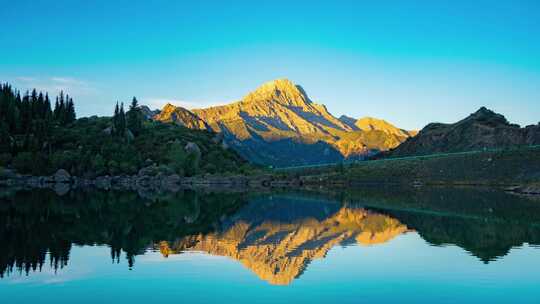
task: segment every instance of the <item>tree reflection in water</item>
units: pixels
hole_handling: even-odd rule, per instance
[[[119,263],[121,254],[125,252],[129,268],[133,267],[136,255],[144,254],[147,249],[158,249],[165,257],[187,251],[200,251],[233,258],[252,270],[262,279],[274,284],[288,284],[302,273],[313,259],[323,258],[331,248],[337,245],[374,245],[390,241],[398,235],[414,230],[431,245],[456,244],[486,263],[507,255],[511,248],[526,243],[540,245],[540,206],[537,202],[496,191],[452,188],[398,189],[363,188],[336,192],[256,193],[199,193],[187,190],[174,193],[164,193],[149,197],[130,192],[71,191],[61,197],[50,191],[25,191],[2,195],[0,205],[0,241],[3,245],[0,254],[0,276],[8,275],[14,271],[25,274],[41,270],[48,255],[51,268],[56,269],[67,266],[71,245],[109,245],[113,263]]]

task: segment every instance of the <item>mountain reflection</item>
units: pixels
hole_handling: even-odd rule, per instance
[[[273,284],[289,284],[294,278],[298,277],[313,259],[323,258],[333,246],[354,243],[369,245],[383,243],[407,231],[407,227],[396,219],[360,208],[341,207],[336,203],[320,201],[299,201],[285,197],[278,196],[268,200],[257,200],[239,211],[232,220],[228,221],[215,233],[183,237],[171,244],[164,242],[159,243],[160,250],[164,256],[185,251],[200,251],[215,255],[226,256],[237,260],[257,274],[260,278]],[[301,210],[309,210],[306,215],[302,215]],[[270,216],[266,216],[270,212]]]
[[[300,276],[312,260],[323,258],[334,246],[373,245],[387,242],[404,233],[414,231],[430,244],[437,246],[451,244],[459,246],[486,263],[507,255],[511,248],[525,243],[540,245],[540,206],[537,202],[495,191],[450,188],[396,189],[363,188],[362,190],[285,193],[198,193],[189,190],[150,196],[127,192],[70,192],[63,196],[47,191],[25,191],[14,193],[0,193],[0,277],[16,272],[26,274],[40,270],[47,262],[54,270],[68,265],[71,245],[106,245],[110,246],[112,262],[118,263],[123,251],[129,267],[133,267],[137,256],[149,249],[159,250],[163,256],[193,251],[229,257],[240,262],[262,279],[272,284],[288,284]]]

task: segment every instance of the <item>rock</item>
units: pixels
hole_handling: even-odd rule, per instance
[[[101,176],[96,178],[94,182],[96,187],[101,189],[105,189],[107,190],[111,188],[111,180],[110,176],[106,175],[108,176]]]
[[[56,183],[55,185],[54,183],[53,189],[57,195],[62,196],[66,194],[70,191],[70,185],[69,185],[65,183]]]
[[[191,153],[195,153],[199,156],[201,155],[201,151],[199,147],[196,143],[192,142],[188,142],[184,148],[186,152]]]
[[[112,133],[112,127],[108,127],[106,128],[105,128],[102,132],[108,135],[111,135]]]
[[[431,123],[426,126],[415,136],[406,141],[390,152],[390,156],[408,156],[463,151],[484,151],[489,149],[504,148],[526,145],[535,145],[540,144],[540,128],[533,126],[529,126],[522,128],[518,125],[509,123],[504,116],[482,107],[477,111],[471,114],[467,117],[457,122],[449,124],[439,123]]]
[[[144,105],[141,105],[140,108],[141,112],[143,115],[145,119],[149,120],[154,119],[152,118],[160,113],[160,110],[151,110],[148,106]]]
[[[158,121],[165,122],[173,123],[179,125],[184,126],[191,129],[208,130],[209,126],[200,118],[192,112],[182,107],[178,107],[168,103],[163,108],[160,113],[154,115],[153,119]]]
[[[164,179],[163,183],[165,187],[170,188],[177,186],[181,181],[181,179],[179,175],[177,174],[171,174],[173,175],[166,176]]]
[[[63,169],[59,169],[54,175],[54,181],[58,183],[68,183],[72,180],[71,179],[70,173]]]
[[[158,167],[154,164],[153,165],[142,168],[138,171],[138,175],[141,176],[154,176],[156,175],[158,171]]]

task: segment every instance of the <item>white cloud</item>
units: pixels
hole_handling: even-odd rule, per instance
[[[54,95],[62,91],[72,96],[92,95],[98,92],[95,85],[87,81],[70,77],[62,77],[58,76],[52,77],[37,77],[21,76],[15,78],[14,86],[19,87],[22,91],[27,90],[36,89],[40,91],[49,92],[50,95]]]
[[[165,104],[169,103],[174,105],[183,107],[187,109],[193,109],[204,108],[226,104],[228,102],[223,102],[201,101],[190,101],[174,99],[162,98],[144,98],[141,100],[141,104],[149,106],[152,109],[161,109]]]

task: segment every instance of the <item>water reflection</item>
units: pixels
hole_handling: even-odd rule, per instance
[[[2,248],[0,255],[0,277],[15,271],[27,274],[31,271],[40,270],[46,262],[45,258],[48,252],[51,266],[55,269],[67,266],[71,245],[109,245],[113,262],[118,262],[121,250],[125,252],[129,267],[133,266],[135,256],[142,253],[157,240],[171,240],[181,236],[212,231],[220,218],[237,210],[244,202],[241,194],[210,194],[202,195],[189,191],[161,195],[152,199],[142,198],[135,193],[125,192],[71,192],[67,195],[59,196],[50,191],[25,191],[2,197],[0,204],[0,241]]]
[[[150,249],[159,250],[164,257],[194,251],[229,257],[241,263],[252,271],[261,279],[273,284],[287,284],[300,277],[312,260],[324,258],[332,247],[355,245],[367,246],[391,242],[396,236],[415,230],[425,241],[437,246],[451,244],[460,246],[486,264],[509,253],[511,248],[525,244],[540,245],[540,206],[537,202],[496,191],[448,188],[404,189],[365,188],[360,190],[285,193],[198,193],[191,191],[145,196],[127,192],[70,192],[62,197],[47,191],[26,191],[2,195],[0,205],[0,276],[11,275],[15,272],[26,274],[40,270],[48,262],[54,270],[68,265],[71,246],[76,245],[106,245],[110,247],[112,261],[118,263],[123,251],[130,267],[134,267],[135,257]]]
[[[272,200],[257,200],[239,211],[233,218],[227,221],[214,233],[184,237],[171,244],[164,242],[160,242],[160,250],[164,256],[185,251],[201,251],[214,255],[225,256],[235,259],[257,274],[261,279],[273,284],[289,284],[293,279],[298,277],[313,259],[323,258],[332,247],[356,243],[366,245],[384,243],[398,235],[407,232],[408,228],[396,219],[361,208],[340,207],[338,204],[324,201],[301,202],[286,197],[274,196]],[[302,210],[308,211],[303,214]]]

